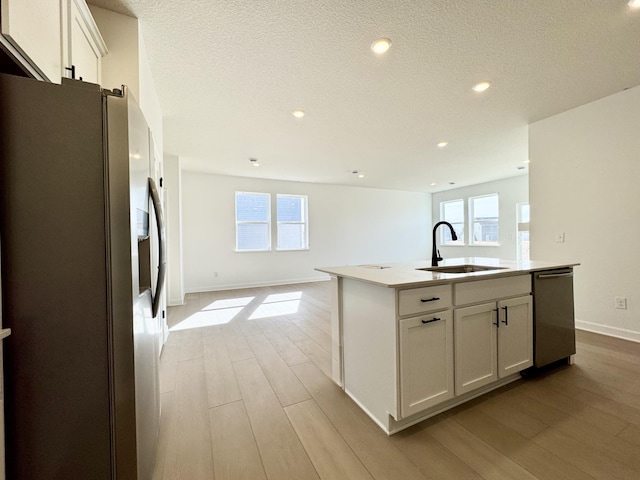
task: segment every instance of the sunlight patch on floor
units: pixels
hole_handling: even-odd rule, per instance
[[[206,306],[202,310],[191,315],[171,328],[170,331],[176,331],[202,327],[226,324],[233,320],[255,297],[245,297],[229,299],[217,300]]]
[[[248,305],[255,297],[249,297],[233,298],[217,300],[206,306],[201,310],[215,310],[233,307],[243,307]]]
[[[278,294],[274,294],[267,296],[260,306],[259,305],[249,318],[249,320],[253,320],[277,316],[294,314],[298,312],[301,298],[302,298],[302,291]]]

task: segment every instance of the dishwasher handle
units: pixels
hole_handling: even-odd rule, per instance
[[[537,278],[541,279],[560,278],[572,277],[573,276],[573,272],[569,272],[565,273],[547,274],[541,274],[537,275]]]

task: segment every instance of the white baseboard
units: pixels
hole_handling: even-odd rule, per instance
[[[169,298],[168,301],[168,306],[177,306],[184,305],[184,298]]]
[[[587,331],[604,335],[640,343],[640,332],[594,323],[577,320],[575,322],[576,329]]]
[[[222,284],[210,286],[187,288],[185,293],[200,293],[213,291],[232,290],[238,289],[262,287],[293,284],[308,283],[324,281],[328,281],[331,279],[324,275],[322,276],[297,279],[293,279],[278,281],[273,281],[257,282],[237,284]]]

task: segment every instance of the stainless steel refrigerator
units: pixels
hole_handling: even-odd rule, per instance
[[[163,222],[158,192],[150,173],[151,136],[142,112],[126,88],[109,91],[92,84],[69,80],[60,85],[0,74],[0,226],[2,275],[3,323],[13,334],[4,341],[7,478],[17,479],[151,479],[154,464],[160,414],[158,376],[158,312],[165,271]]]

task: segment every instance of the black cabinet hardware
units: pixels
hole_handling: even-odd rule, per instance
[[[502,308],[504,311],[504,320],[501,322],[504,323],[507,327],[508,325],[508,308],[507,306],[503,306]]]
[[[440,297],[433,297],[429,299],[423,299],[419,300],[423,303],[436,301],[441,299],[440,298]]]
[[[435,317],[429,320],[426,320],[424,319],[420,321],[424,324],[426,324],[439,321],[441,320],[441,318]]]
[[[65,67],[65,70],[67,70],[71,72],[71,78],[74,79],[76,78],[76,69],[75,65],[70,66],[72,67]]]

